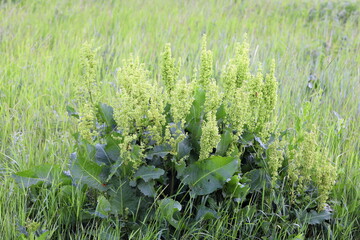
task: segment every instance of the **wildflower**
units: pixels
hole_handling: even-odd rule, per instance
[[[232,61],[225,67],[224,68],[221,80],[223,86],[224,92],[224,100],[230,100],[229,98],[235,94],[234,92],[237,87],[236,86],[236,74],[237,68],[236,70],[236,65],[232,63]]]
[[[241,44],[238,43],[235,50],[236,54],[235,58],[236,72],[236,87],[240,87],[245,83],[249,81],[251,77],[250,69],[249,64],[250,66],[249,49],[249,44],[247,43],[247,39],[246,35],[245,35],[243,43]]]
[[[326,202],[328,199],[333,186],[334,186],[337,175],[336,172],[336,167],[330,162],[328,158],[327,157],[319,155],[316,167],[315,180],[315,185],[317,186],[318,190],[318,210],[320,211],[324,209],[326,205]]]
[[[213,70],[212,68],[213,58],[212,52],[209,50],[207,50],[207,40],[206,35],[203,35],[202,41],[201,52],[201,58],[200,75],[199,84],[205,89],[207,89],[208,85],[209,85]]]
[[[271,144],[267,150],[267,163],[269,170],[270,175],[272,178],[272,185],[274,186],[278,176],[278,170],[281,166],[283,161],[283,153],[281,144],[278,139],[276,141]]]
[[[179,73],[179,68],[175,66],[175,60],[172,56],[171,51],[171,46],[170,44],[166,44],[164,52],[162,54],[162,69],[161,69],[163,81],[168,95],[170,95],[170,93],[174,88],[177,77]]]
[[[192,105],[193,99],[194,101],[193,92],[193,88],[192,84],[188,84],[185,78],[182,79],[176,82],[174,89],[171,93],[170,101],[171,105],[171,110],[173,118],[175,124],[179,123],[183,126],[185,122],[185,119],[189,112]]]
[[[79,131],[82,137],[87,140],[91,141],[95,135],[96,113],[96,106],[98,95],[99,90],[96,81],[96,66],[95,55],[88,43],[84,43],[84,44],[81,50],[81,56],[82,78],[78,85],[77,92],[78,100],[80,104],[79,111],[80,118],[78,124]]]
[[[263,104],[264,108],[262,112],[264,113],[264,121],[267,120],[271,119],[272,114],[275,109],[277,101],[277,94],[278,84],[275,75],[275,60],[273,59],[271,64],[270,73],[266,75],[265,82],[262,91],[264,103]]]
[[[151,135],[155,141],[161,142],[162,131],[162,127],[165,123],[165,117],[163,114],[165,100],[157,87],[152,85],[148,80],[148,74],[143,65],[139,63],[138,59],[131,58],[130,60],[124,62],[124,66],[119,72],[119,80],[121,89],[118,93],[118,101],[117,105],[114,109],[114,118],[117,123],[120,130],[122,130],[125,135],[139,132],[150,131]]]
[[[246,91],[245,87],[240,87],[242,88],[237,88],[233,94],[229,96],[228,97],[228,101],[225,105],[226,117],[226,123],[230,125],[233,130],[236,130],[236,136],[238,137],[242,134],[244,130],[244,126],[247,122],[250,116],[251,112],[248,93]],[[238,139],[233,139],[236,140]]]
[[[123,135],[123,137],[122,141],[119,145],[121,156],[123,160],[124,165],[129,166],[129,168],[127,168],[132,170],[130,171],[135,171],[143,162],[143,152],[144,148],[143,146],[135,145],[134,142],[139,137],[135,134],[130,134],[126,135]]]
[[[96,135],[95,132],[96,114],[95,116],[94,108],[88,103],[84,103],[84,104],[81,109],[81,114],[78,123],[78,128],[79,132],[83,139],[85,139],[88,141],[92,141],[93,137]]]
[[[93,103],[97,102],[98,88],[96,81],[96,72],[97,64],[95,60],[95,54],[91,47],[89,43],[85,42],[82,47],[81,52],[81,58],[80,62],[82,70],[82,81],[79,83],[78,88],[78,97],[81,97],[85,99],[85,101],[88,99]]]
[[[263,85],[262,91],[263,101],[261,105],[261,109],[259,117],[259,121],[261,124],[260,134],[263,139],[264,137],[264,139],[268,137],[268,133],[272,127],[274,121],[276,117],[273,113],[274,113],[275,108],[277,101],[277,92],[278,84],[276,80],[275,73],[275,62],[276,61],[272,60],[270,71],[270,73],[266,75],[265,82]]]
[[[202,133],[200,141],[200,153],[199,160],[203,160],[209,157],[210,153],[212,153],[214,148],[216,148],[216,147],[219,142],[221,137],[220,136],[218,130],[217,124],[216,117],[214,112],[210,112],[206,114],[207,116],[203,126],[202,127]]]
[[[260,65],[256,76],[251,77],[246,86],[249,96],[249,103],[251,107],[251,115],[248,122],[248,127],[251,132],[257,132],[258,129],[262,127],[263,123],[259,117],[262,109],[263,99],[262,89],[263,87],[263,78],[262,69],[261,65]]]
[[[205,98],[205,104],[204,109],[205,113],[211,112],[212,111],[216,113],[216,111],[219,107],[221,103],[222,99],[222,95],[220,92],[215,80],[213,79],[211,79],[208,84],[206,93]]]

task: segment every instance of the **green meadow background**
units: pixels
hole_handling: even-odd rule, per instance
[[[329,149],[331,159],[338,165],[338,180],[334,189],[331,202],[334,207],[334,221],[328,226],[332,233],[326,236],[330,239],[360,239],[360,161],[359,157],[360,143],[360,1],[329,1],[213,0],[185,1],[149,0],[116,1],[112,0],[88,0],[80,1],[60,0],[0,1],[0,239],[19,239],[19,226],[26,226],[29,216],[52,234],[52,239],[89,239],[89,232],[81,227],[70,230],[58,224],[57,200],[51,193],[36,211],[29,208],[30,194],[16,185],[10,174],[46,163],[57,163],[66,168],[73,148],[74,140],[71,134],[76,131],[76,122],[67,115],[66,105],[74,105],[77,84],[80,80],[80,48],[85,41],[90,42],[96,50],[96,58],[99,64],[98,80],[102,81],[101,88],[103,102],[111,103],[115,97],[116,72],[122,61],[132,54],[139,57],[146,65],[155,79],[159,77],[160,54],[166,43],[171,43],[174,57],[181,58],[181,75],[191,77],[194,67],[198,66],[202,34],[207,34],[208,46],[214,53],[214,76],[218,77],[223,65],[233,56],[235,43],[243,40],[245,32],[250,45],[251,65],[254,71],[260,61],[266,70],[272,58],[276,60],[276,75],[279,82],[278,120],[280,130],[294,127],[296,115],[301,117],[302,107],[307,101],[311,106],[311,119],[308,124],[317,124],[320,130],[322,143]],[[102,232],[106,225],[90,226],[94,239],[104,239]],[[204,229],[204,239],[219,239],[222,234],[211,229]],[[137,239],[153,239],[149,233],[143,232],[132,235]],[[161,231],[153,225],[153,232]]]

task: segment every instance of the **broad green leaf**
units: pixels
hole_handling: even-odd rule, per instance
[[[120,149],[118,145],[115,140],[110,137],[109,137],[105,140],[107,140],[107,144],[98,144],[95,146],[96,150],[95,158],[98,163],[103,163],[107,165],[109,165],[118,160],[120,156]]]
[[[318,212],[314,210],[311,210],[309,214],[308,212],[305,216],[304,222],[305,221],[309,223],[309,224],[314,225],[319,224],[327,220],[330,220],[332,216],[332,213],[329,211],[323,210],[325,211]]]
[[[299,234],[295,236],[290,240],[304,240],[305,238],[306,237],[302,234]]]
[[[233,141],[232,136],[233,135],[230,129],[228,129],[222,134],[221,139],[217,146],[216,153],[218,155],[224,155],[228,149],[228,148],[232,141]]]
[[[237,171],[238,161],[237,159],[232,157],[227,157],[213,156],[209,158],[201,161],[195,162],[188,166],[184,172],[183,177],[183,183],[188,184],[193,194],[198,195],[206,195],[211,193],[223,187],[227,179],[229,178]]]
[[[127,181],[125,182],[121,182],[119,183],[119,187],[113,191],[110,192],[110,197],[109,201],[111,205],[111,211],[113,214],[117,214],[123,216],[126,212],[125,213],[126,208],[128,209],[130,213],[134,214],[136,211],[139,204],[140,198],[136,191],[136,189],[131,187]]]
[[[26,188],[39,183],[46,183],[50,184],[54,182],[54,180],[58,180],[60,184],[71,184],[71,178],[63,173],[61,167],[57,165],[47,164],[43,164],[24,171],[18,172],[14,174],[13,173],[13,177],[18,184]]]
[[[138,189],[146,196],[151,197],[155,197],[156,193],[154,186],[155,186],[155,182],[154,181],[144,182],[142,179],[137,185]]]
[[[244,174],[244,178],[246,178],[250,180],[249,183],[250,190],[248,191],[251,193],[255,191],[257,191],[263,188],[264,187],[270,187],[270,180],[271,182],[270,176],[266,173],[265,169],[254,169]]]
[[[218,121],[225,118],[226,117],[226,113],[224,104],[221,104],[221,105],[218,109],[216,113],[216,117],[217,121]]]
[[[159,209],[162,215],[173,227],[177,228],[178,226],[178,221],[174,219],[174,214],[177,212],[181,211],[182,207],[180,203],[174,200],[169,198],[166,198],[159,201]]]
[[[203,89],[199,88],[198,87],[195,91],[195,98],[192,105],[189,115],[187,116],[187,120],[196,119],[200,119],[203,112],[206,95],[205,91]]]
[[[225,185],[225,190],[226,194],[232,197],[233,197],[236,202],[241,202],[244,200],[250,189],[247,185],[240,182],[241,178],[238,174],[235,174]]]
[[[185,161],[182,160],[182,161],[175,162],[175,167],[177,174],[177,178],[180,179],[183,175],[186,168],[186,165]]]
[[[97,206],[95,211],[94,214],[95,215],[102,218],[107,218],[109,213],[110,213],[111,209],[111,205],[109,201],[103,196],[99,196],[97,200]]]
[[[198,208],[196,216],[195,220],[196,218],[197,222],[199,220],[204,220],[215,219],[219,217],[217,213],[217,212],[212,209],[209,208],[202,205]]]
[[[172,149],[170,145],[168,144],[163,144],[165,145],[160,145],[156,146],[150,151],[149,152],[146,156],[147,159],[151,159],[155,156],[158,156],[162,158],[165,158],[166,155],[170,153]]]
[[[115,163],[111,165],[109,174],[108,175],[106,179],[106,182],[109,182],[112,177],[117,173],[119,168],[122,166],[123,162],[121,158],[119,158]]]
[[[191,143],[189,139],[190,138],[186,138],[178,144],[177,157],[179,159],[180,159],[190,154],[190,153],[192,149]]]
[[[191,132],[191,137],[192,145],[196,147],[196,149],[199,149],[199,145],[198,141],[200,140],[201,134],[201,123],[205,100],[205,91],[199,88],[195,90],[195,98],[189,114],[186,119],[187,127],[186,127],[189,132]]]
[[[94,160],[96,151],[94,147],[89,144],[81,143],[79,146],[76,158],[71,162],[70,171],[72,176],[75,181],[81,184],[85,184],[89,186],[97,189],[101,191],[105,191],[106,187],[102,184],[106,181],[102,175],[104,166],[99,166]]]
[[[105,122],[108,127],[112,128],[116,123],[113,117],[113,109],[112,107],[102,103],[101,102],[98,106],[98,110],[100,117],[101,118],[103,122]]]
[[[151,180],[155,179],[159,179],[165,172],[164,170],[159,168],[155,168],[154,166],[141,166],[134,175],[134,176],[136,179],[140,178],[144,180],[145,182],[149,182]]]
[[[241,136],[239,140],[240,143],[244,145],[251,145],[249,146],[253,145],[253,144],[255,137],[253,133],[248,132],[244,132]]]
[[[96,150],[96,154],[95,156],[96,162],[100,165],[104,165],[102,164],[109,165],[110,165],[112,161],[111,160],[107,154],[105,149],[106,145],[107,144],[96,144],[95,146]]]

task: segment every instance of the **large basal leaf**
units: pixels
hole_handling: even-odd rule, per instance
[[[233,140],[232,137],[232,133],[230,129],[228,129],[222,134],[221,139],[217,146],[216,150],[216,154],[219,155],[224,155],[228,149],[230,144]]]
[[[206,95],[206,93],[203,89],[199,88],[197,88],[195,92],[195,98],[191,107],[189,115],[187,116],[187,120],[194,119],[200,119],[203,112]]]
[[[164,170],[159,168],[155,168],[154,166],[141,166],[134,175],[135,180],[136,179],[140,178],[144,180],[145,182],[149,182],[151,180],[155,179],[159,179],[165,172]]]
[[[137,191],[136,188],[132,188],[129,184],[129,182],[125,181],[127,182],[121,182],[119,183],[119,187],[113,191],[110,192],[110,197],[109,201],[111,205],[111,212],[114,214],[122,215],[122,217],[125,213],[126,207],[129,211],[129,213],[131,213],[135,214],[136,211],[139,204],[140,198],[136,191]]]
[[[241,202],[244,200],[250,189],[248,185],[241,183],[241,177],[237,174],[236,173],[225,185],[225,193],[229,196],[233,197],[236,202]]]
[[[303,222],[310,223],[308,224],[314,225],[323,223],[323,222],[331,219],[332,215],[332,214],[329,210],[325,209],[324,211],[318,212],[314,210],[309,211],[311,212],[303,211],[297,213],[298,218]]]
[[[109,213],[110,213],[111,209],[111,205],[109,201],[103,196],[99,196],[97,200],[97,206],[95,211],[94,214],[95,215],[102,218],[107,218]]]
[[[190,138],[186,138],[178,144],[177,155],[177,157],[179,160],[186,156],[190,154],[191,150],[193,149],[191,145],[191,143],[189,139]]]
[[[70,167],[70,171],[72,176],[75,181],[81,184],[85,184],[90,187],[95,188],[101,191],[105,191],[107,189],[104,185],[105,180],[106,180],[102,174],[103,172],[104,166],[100,166],[94,161],[96,150],[92,145],[84,143],[80,143],[76,157],[76,158],[72,160]]]
[[[216,211],[207,207],[203,205],[200,205],[198,208],[197,213],[195,218],[197,221],[201,220],[205,220],[216,219],[219,217]]]
[[[169,198],[166,198],[159,201],[159,209],[162,215],[173,227],[178,228],[178,222],[175,218],[174,220],[174,214],[177,212],[181,211],[182,207],[180,203],[174,200]]]
[[[147,159],[151,159],[155,156],[162,157],[160,158],[165,158],[165,156],[171,152],[172,148],[169,144],[163,144],[165,145],[160,145],[156,146],[150,151],[149,152],[146,156]]]
[[[188,184],[191,190],[193,195],[206,195],[211,193],[223,187],[227,179],[231,177],[237,170],[238,164],[238,160],[232,157],[228,157],[212,156],[210,158],[192,163],[192,164],[185,169],[182,179],[185,184]]]
[[[255,191],[258,191],[265,187],[269,187],[270,189],[271,185],[270,186],[271,179],[269,175],[268,175],[264,169],[254,169],[244,174],[244,178],[246,178],[250,180],[249,183],[250,190],[248,191],[251,193]]]
[[[201,134],[201,123],[204,106],[205,100],[205,91],[199,88],[198,88],[195,93],[195,98],[189,114],[186,119],[187,126],[187,130],[191,133],[191,138],[193,142],[194,143],[192,144],[198,148],[200,147],[195,144],[200,140]]]
[[[111,129],[112,129],[112,127],[116,125],[116,123],[113,117],[113,109],[112,107],[102,103],[101,102],[98,106],[98,112],[102,121],[106,123],[107,126]]]
[[[309,224],[316,225],[314,224],[319,224],[327,220],[330,220],[332,216],[332,214],[331,212],[326,210],[319,212],[312,210],[309,214],[308,218]]]
[[[50,184],[54,182],[54,180],[58,180],[60,184],[71,184],[71,178],[63,173],[61,167],[57,165],[47,164],[43,164],[24,171],[18,172],[14,174],[13,173],[13,177],[18,184],[26,188],[39,183],[46,183]]]
[[[117,143],[113,138],[109,137],[106,138],[107,144],[98,144],[95,146],[96,150],[95,158],[98,163],[103,163],[107,165],[109,165],[115,162],[119,159],[120,155],[120,149]]]
[[[146,196],[151,197],[155,197],[156,193],[154,186],[155,186],[155,182],[154,181],[144,182],[142,179],[137,185],[138,189]]]

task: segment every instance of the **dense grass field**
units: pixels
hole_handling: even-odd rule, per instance
[[[267,67],[273,57],[276,61],[276,76],[279,82],[279,102],[277,112],[280,130],[294,127],[296,116],[302,116],[302,110],[306,102],[311,103],[309,124],[316,124],[320,130],[322,143],[327,147],[331,157],[338,167],[338,179],[332,192],[330,204],[334,211],[334,218],[322,235],[311,237],[322,239],[360,239],[360,123],[360,1],[272,1],[268,0],[230,1],[168,1],[164,0],[146,1],[66,1],[28,0],[4,1],[0,3],[0,239],[21,239],[19,229],[34,222],[39,223],[44,230],[48,230],[52,239],[89,239],[91,234],[95,239],[117,239],[121,234],[121,226],[115,226],[120,230],[111,237],[105,235],[108,222],[96,221],[86,228],[82,225],[60,226],[57,214],[58,200],[50,190],[35,212],[28,209],[31,196],[26,190],[19,188],[11,176],[16,172],[45,163],[57,163],[66,168],[73,150],[74,140],[71,134],[76,131],[76,121],[68,116],[66,105],[72,105],[76,94],[76,84],[81,81],[79,57],[82,44],[87,41],[97,49],[96,58],[100,64],[98,78],[102,81],[101,96],[103,102],[112,103],[115,97],[113,85],[116,81],[115,74],[123,59],[133,54],[144,62],[154,77],[160,76],[159,61],[161,52],[166,43],[171,43],[174,57],[181,57],[181,75],[191,76],[195,65],[200,62],[201,36],[207,34],[208,46],[214,53],[214,67],[219,70],[232,56],[236,42],[243,40],[245,32],[250,45],[251,65],[255,71],[258,61]],[[232,226],[226,224],[227,218],[220,218],[213,226],[204,224],[203,228],[193,229],[183,235],[183,239],[231,239]],[[145,230],[134,231],[129,237],[136,239],[158,239],[159,233],[165,230],[156,221]],[[280,229],[273,239],[289,239]],[[296,239],[303,239],[308,229],[304,226]],[[258,230],[244,225],[249,237]]]

